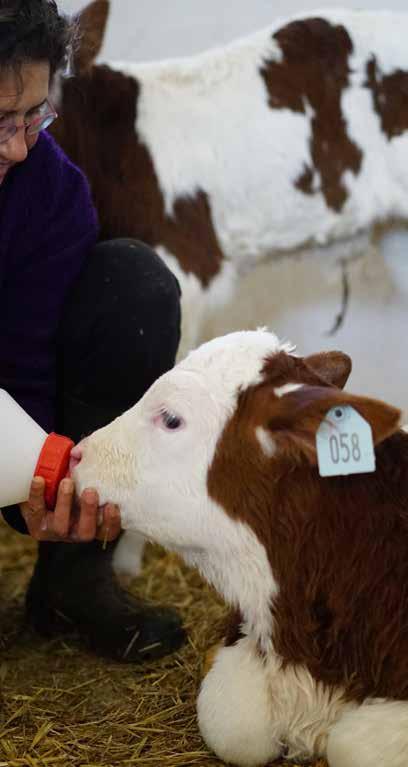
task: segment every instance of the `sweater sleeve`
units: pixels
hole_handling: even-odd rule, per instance
[[[47,137],[46,146],[47,152],[36,158],[38,178],[32,172],[24,177],[24,164],[19,168],[21,175],[14,178],[12,183],[31,184],[31,188],[23,187],[21,201],[21,222],[8,250],[6,269],[0,290],[0,386],[8,391],[47,432],[54,428],[56,395],[56,362],[57,332],[65,299],[70,288],[78,276],[87,255],[97,239],[97,223],[88,185],[83,175]],[[20,515],[11,510],[3,516],[22,533],[25,527]]]

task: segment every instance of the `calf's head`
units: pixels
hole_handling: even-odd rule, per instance
[[[320,353],[306,358],[295,356],[289,345],[281,344],[272,332],[248,331],[229,334],[203,345],[155,383],[137,404],[109,425],[85,439],[80,448],[82,459],[74,471],[78,492],[91,485],[98,489],[102,503],[110,501],[120,504],[124,528],[132,529],[171,548],[204,551],[223,544],[220,517],[231,513],[231,508],[223,508],[222,497],[233,498],[233,514],[251,527],[250,508],[259,501],[258,489],[272,483],[276,475],[288,471],[288,489],[294,466],[306,464],[316,471],[315,434],[328,410],[337,404],[352,404],[372,426],[375,443],[395,430],[399,414],[394,408],[367,398],[355,397],[342,391],[351,368],[350,358],[339,352]]]

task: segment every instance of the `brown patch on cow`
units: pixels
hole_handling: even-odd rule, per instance
[[[348,355],[340,351],[320,352],[304,358],[296,357],[282,351],[273,355],[265,360],[261,373],[267,383],[276,387],[282,386],[288,383],[308,384],[313,386],[326,385],[344,388],[352,369],[352,360]]]
[[[361,168],[362,152],[347,134],[347,125],[341,110],[341,95],[349,84],[349,57],[353,50],[352,42],[345,28],[340,25],[335,26],[321,18],[310,18],[289,23],[273,35],[283,54],[282,62],[270,60],[261,70],[268,92],[269,104],[272,109],[287,109],[306,115],[308,106],[312,108],[314,113],[311,119],[312,137],[310,143],[312,167],[307,166],[295,182],[295,186],[306,194],[322,193],[328,206],[336,211],[340,211],[347,200],[348,192],[343,180],[343,174],[348,170],[357,175]],[[314,170],[319,171],[322,189],[314,189]]]
[[[76,73],[83,73],[91,67],[95,59],[101,51],[105,34],[110,8],[109,0],[94,0],[75,17],[79,29],[80,43],[74,50],[74,69]]]
[[[307,370],[312,370],[319,378],[323,382],[343,389],[351,373],[352,367],[352,361],[350,357],[343,352],[335,351],[329,352],[321,352],[307,357],[302,360]],[[304,377],[303,371],[301,376]]]
[[[273,392],[277,380],[281,384],[293,381],[293,368],[289,362],[290,379],[286,378],[284,360],[279,355],[273,379],[241,393],[236,411],[221,436],[208,477],[208,492],[231,518],[248,524],[265,547],[278,590],[272,609],[274,622],[273,643],[284,664],[299,664],[308,668],[315,679],[327,685],[344,687],[349,698],[360,701],[367,697],[408,698],[408,435],[396,432],[400,412],[382,403],[350,395],[330,386],[305,386],[278,399]],[[309,448],[300,443],[314,442],[317,427],[333,402],[354,405],[373,424],[378,469],[374,474],[322,479],[310,462]],[[277,453],[272,459],[265,455],[257,442],[255,430],[260,425],[267,429],[278,444]],[[233,623],[229,642],[239,638],[239,615]],[[281,451],[280,438],[286,433],[286,451]],[[305,366],[305,383],[311,378],[309,366]],[[272,373],[273,359],[264,368]],[[298,359],[296,368],[300,377],[301,363]],[[299,450],[293,449],[297,439]]]
[[[244,636],[242,630],[243,618],[241,613],[239,610],[235,610],[230,613],[225,627],[224,636],[224,646],[231,646],[235,644],[238,640]]]
[[[403,70],[399,69],[388,75],[383,75],[375,57],[373,55],[366,65],[367,79],[365,84],[372,92],[374,107],[380,119],[382,130],[389,140],[401,135],[408,130],[408,72]]]
[[[219,643],[217,643],[207,650],[204,656],[202,668],[202,677],[206,676],[212,668],[219,652],[223,645]]]
[[[135,131],[139,93],[139,85],[135,79],[104,66],[94,66],[88,74],[68,80],[64,84],[60,119],[53,124],[51,132],[70,158],[84,171],[90,182],[101,225],[101,237],[105,239],[117,237],[134,237],[154,247],[161,245],[175,257],[184,273],[193,273],[203,286],[207,286],[220,270],[223,256],[214,228],[209,200],[205,192],[198,189],[194,195],[176,198],[172,215],[166,214],[164,201],[151,156],[146,146],[139,139]]]
[[[295,187],[297,188],[305,194],[311,195],[314,194],[314,189],[315,175],[311,167],[305,163],[304,170],[298,177],[295,181]]]

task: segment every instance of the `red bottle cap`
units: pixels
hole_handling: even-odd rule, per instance
[[[51,432],[45,441],[38,459],[35,471],[33,476],[42,476],[45,480],[45,501],[48,509],[52,509],[55,507],[57,492],[60,481],[67,476],[69,467],[70,455],[71,451],[74,446],[74,442],[68,438]]]

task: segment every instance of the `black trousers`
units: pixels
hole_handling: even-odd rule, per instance
[[[180,291],[177,280],[156,253],[140,242],[127,239],[118,239],[98,244],[88,259],[86,265],[67,302],[61,326],[58,350],[58,389],[57,430],[77,442],[83,436],[105,425],[137,402],[156,379],[173,366],[180,338]]]
[[[180,290],[176,278],[152,249],[140,242],[128,239],[116,239],[98,244],[89,256],[79,278],[72,289],[65,306],[58,339],[57,406],[56,431],[78,441],[84,436],[105,425],[137,402],[156,379],[173,366],[180,338]],[[10,525],[22,532],[28,532],[17,506],[2,511]]]

